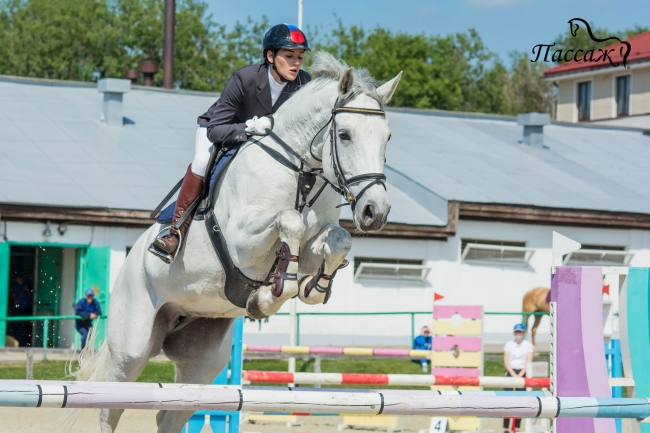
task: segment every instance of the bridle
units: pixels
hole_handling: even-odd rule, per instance
[[[372,109],[352,107],[336,107],[339,99],[332,110],[330,118],[312,139],[309,148],[311,156],[317,161],[322,162],[312,151],[313,142],[328,125],[330,126],[331,160],[337,182],[337,186],[324,176],[323,169],[314,167],[294,150],[276,134],[270,129],[266,129],[267,135],[300,161],[299,167],[294,164],[281,154],[265,145],[258,140],[252,140],[276,160],[299,174],[299,179],[296,197],[296,210],[302,211],[305,206],[310,207],[314,204],[324,189],[328,185],[346,199],[347,203],[338,206],[350,205],[353,212],[359,200],[368,189],[376,184],[380,184],[386,189],[386,176],[382,173],[369,173],[345,178],[339,157],[336,122],[336,115],[340,113],[347,113],[385,116],[385,111],[380,109]],[[306,199],[315,183],[316,177],[321,178],[324,183],[312,199],[308,203]],[[367,181],[371,181],[356,196],[348,189],[353,185],[361,183]],[[270,115],[271,120],[273,125],[273,119]]]

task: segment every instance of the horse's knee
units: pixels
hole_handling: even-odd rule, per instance
[[[326,248],[330,250],[325,252],[327,254],[335,256],[341,256],[345,257],[351,249],[352,241],[351,234],[346,230],[338,226],[331,229],[328,234],[325,244]]]
[[[277,221],[278,228],[281,238],[284,237],[283,241],[299,241],[304,234],[305,228],[301,215],[294,209],[281,211],[278,216]]]

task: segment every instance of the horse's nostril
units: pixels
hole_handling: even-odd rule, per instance
[[[365,218],[369,220],[373,220],[374,218],[374,209],[372,205],[366,205],[364,208],[363,214]]]

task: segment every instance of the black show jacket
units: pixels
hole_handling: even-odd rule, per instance
[[[245,122],[255,116],[262,117],[276,112],[279,107],[296,91],[311,80],[311,76],[307,72],[300,70],[296,80],[287,83],[283,89],[275,104],[271,104],[271,95],[267,65],[251,65],[235,71],[229,80],[219,98],[204,114],[198,117],[197,123],[208,128],[208,139],[213,143],[221,144],[230,136],[237,134],[236,139],[240,141],[248,140],[244,131],[246,127]]]

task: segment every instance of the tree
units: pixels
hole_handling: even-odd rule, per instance
[[[401,32],[393,33],[387,29],[379,27],[369,32],[357,26],[345,28],[340,21],[326,42],[317,46],[344,60],[352,66],[367,68],[376,79],[383,81],[393,78],[398,71],[403,70],[403,77],[390,104],[396,106],[453,110],[503,112],[507,110],[507,99],[505,95],[504,84],[507,79],[506,69],[491,52],[485,48],[478,33],[471,29],[466,33],[443,37],[432,37],[421,34],[413,35]]]
[[[527,54],[519,52],[514,52],[510,54],[512,63],[511,64],[509,80],[507,87],[508,98],[511,105],[510,110],[512,114],[532,112],[548,112],[552,109],[553,88],[551,83],[544,80],[543,76],[544,64],[531,62]]]
[[[106,69],[112,62],[108,59],[118,55],[117,34],[113,26],[115,18],[105,0],[3,0],[0,4],[0,73],[32,77],[86,81],[91,80],[97,69]]]
[[[164,1],[157,0],[0,0],[0,74],[69,80],[91,81],[104,77],[123,77],[127,69],[136,68],[141,60],[156,60],[161,67],[154,79],[155,86],[162,83]],[[260,42],[268,25],[266,17],[260,22],[237,23],[232,31],[227,32],[224,26],[217,26],[207,14],[207,4],[201,0],[177,0],[175,34],[175,84],[184,89],[220,91],[234,70],[261,59]]]
[[[562,52],[567,52],[567,50],[573,50],[573,53],[580,49],[585,52],[589,50],[596,50],[617,42],[613,40],[606,42],[597,42],[591,39],[583,23],[579,23],[581,24],[574,37],[571,33],[571,29],[567,28],[566,32],[560,35],[556,38],[555,45],[551,50],[562,50]],[[623,40],[627,39],[638,34],[648,31],[648,27],[636,25],[634,28],[618,32],[611,32],[605,28],[599,28],[590,22],[590,27],[593,34],[597,39],[606,39],[610,37],[615,36]],[[563,59],[557,63],[564,63]],[[568,59],[571,61],[571,57]]]

